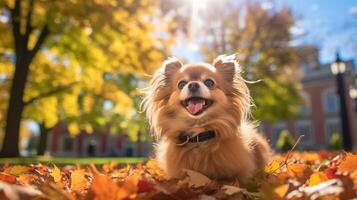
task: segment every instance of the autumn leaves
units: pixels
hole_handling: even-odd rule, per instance
[[[286,160],[286,155],[279,155],[246,185],[241,185],[236,180],[224,181],[212,180],[196,171],[185,169],[186,177],[181,180],[167,180],[164,173],[153,160],[135,166],[123,165],[112,162],[99,167],[94,165],[84,166],[66,166],[62,167],[41,165],[29,166],[1,166],[0,171],[0,199],[61,199],[65,200],[72,199],[94,199],[98,200],[123,199],[224,199],[228,198],[239,199],[266,199],[270,200],[289,199],[297,200],[314,199],[352,199],[357,197],[357,155],[350,153],[338,154],[322,151],[318,153],[308,152],[299,153],[291,151],[290,158]]]

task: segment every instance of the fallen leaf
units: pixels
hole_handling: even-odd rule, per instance
[[[104,175],[99,174],[95,173],[93,177],[93,181],[90,187],[89,191],[89,195],[88,199],[97,200],[112,200],[118,199],[117,196],[119,189],[118,185],[110,178]]]
[[[346,172],[351,173],[357,170],[357,154],[353,155],[355,154],[350,153],[346,153],[345,159],[341,162],[337,170],[339,172]]]
[[[31,185],[34,180],[37,179],[37,176],[33,174],[21,174],[18,178],[19,183],[23,185]]]
[[[12,184],[16,183],[17,177],[15,176],[3,173],[0,173],[0,181],[1,181]]]
[[[264,172],[268,173],[269,174],[273,173],[276,174],[281,172],[280,167],[281,169],[280,163],[275,160],[272,161],[272,162],[264,167]]]
[[[61,190],[55,185],[50,183],[51,184],[42,184],[39,186],[38,187],[41,192],[47,197],[47,199],[65,200],[70,200],[75,199],[72,197],[67,193]],[[107,200],[109,200],[108,198]]]
[[[354,172],[350,174],[350,178],[352,179],[354,187],[352,188],[357,191],[357,171]]]
[[[85,171],[82,169],[75,169],[71,174],[71,183],[70,187],[73,191],[82,192],[85,188],[86,190],[87,185],[87,181],[85,177]]]
[[[8,199],[13,200],[32,199],[42,199],[39,197],[42,197],[42,192],[39,191],[31,187],[28,187],[10,184],[5,183],[0,181],[0,192]]]
[[[224,194],[230,195],[234,195],[232,194],[243,192],[247,190],[245,189],[244,189],[237,187],[229,185],[226,185],[222,186],[222,190],[226,193]]]
[[[285,196],[289,188],[289,184],[284,184],[279,186],[274,189],[274,193],[280,198],[286,197]]]
[[[55,165],[54,164],[54,168],[53,168],[51,173],[50,174],[53,178],[55,183],[59,183],[60,182],[62,177],[60,169]]]
[[[328,179],[327,175],[323,172],[315,172],[317,173],[313,173],[310,177],[309,182],[309,186],[312,186],[317,185],[328,180]]]
[[[17,166],[12,166],[8,167],[4,170],[4,174],[5,173],[17,176],[23,174],[28,173],[30,169],[30,168],[26,166],[16,165]]]
[[[189,187],[195,187],[193,188],[202,187],[206,185],[212,181],[209,178],[202,174],[198,172],[191,170],[187,169],[183,169],[186,173],[188,177],[188,183]]]
[[[304,164],[292,164],[287,166],[287,173],[290,177],[294,178],[299,181],[304,182],[309,178],[312,173],[311,169],[306,165]]]

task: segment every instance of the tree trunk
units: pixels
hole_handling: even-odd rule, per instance
[[[31,20],[34,2],[33,0],[29,2],[29,9],[26,18],[25,32],[23,35],[20,30],[21,26],[20,20],[22,11],[21,0],[15,0],[15,4],[14,8],[10,9],[12,33],[14,42],[14,48],[16,57],[15,66],[15,71],[13,77],[10,93],[9,105],[7,110],[7,114],[5,130],[5,134],[0,155],[0,157],[19,157],[19,135],[21,119],[25,104],[23,100],[24,93],[29,71],[29,67],[36,54],[40,49],[49,32],[48,26],[46,24],[41,31],[37,41],[31,50],[28,49],[29,38],[33,28],[31,24]]]
[[[15,70],[11,87],[9,105],[7,110],[7,114],[5,132],[5,136],[3,142],[2,149],[0,153],[0,157],[19,157],[19,134],[21,119],[22,114],[24,109],[24,105],[23,98],[25,86],[27,80],[29,69],[29,64],[23,56],[17,55],[15,66]]]
[[[47,150],[47,140],[50,129],[51,130],[50,128],[46,128],[44,124],[42,122],[40,125],[40,133],[39,140],[37,148],[37,155],[44,155],[46,150]]]

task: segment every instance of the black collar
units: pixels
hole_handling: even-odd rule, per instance
[[[215,132],[212,130],[208,131],[205,131],[200,133],[195,136],[191,136],[187,134],[183,133],[182,133],[177,137],[178,141],[177,145],[180,146],[182,146],[190,142],[191,143],[197,143],[209,140],[214,138],[215,136]]]

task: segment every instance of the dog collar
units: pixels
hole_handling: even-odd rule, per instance
[[[191,136],[184,133],[182,133],[177,137],[178,141],[179,142],[175,144],[179,146],[184,146],[186,144],[190,142],[191,143],[197,143],[206,141],[214,138],[215,136],[215,132],[211,130],[209,131],[205,131],[198,134],[194,136]]]

